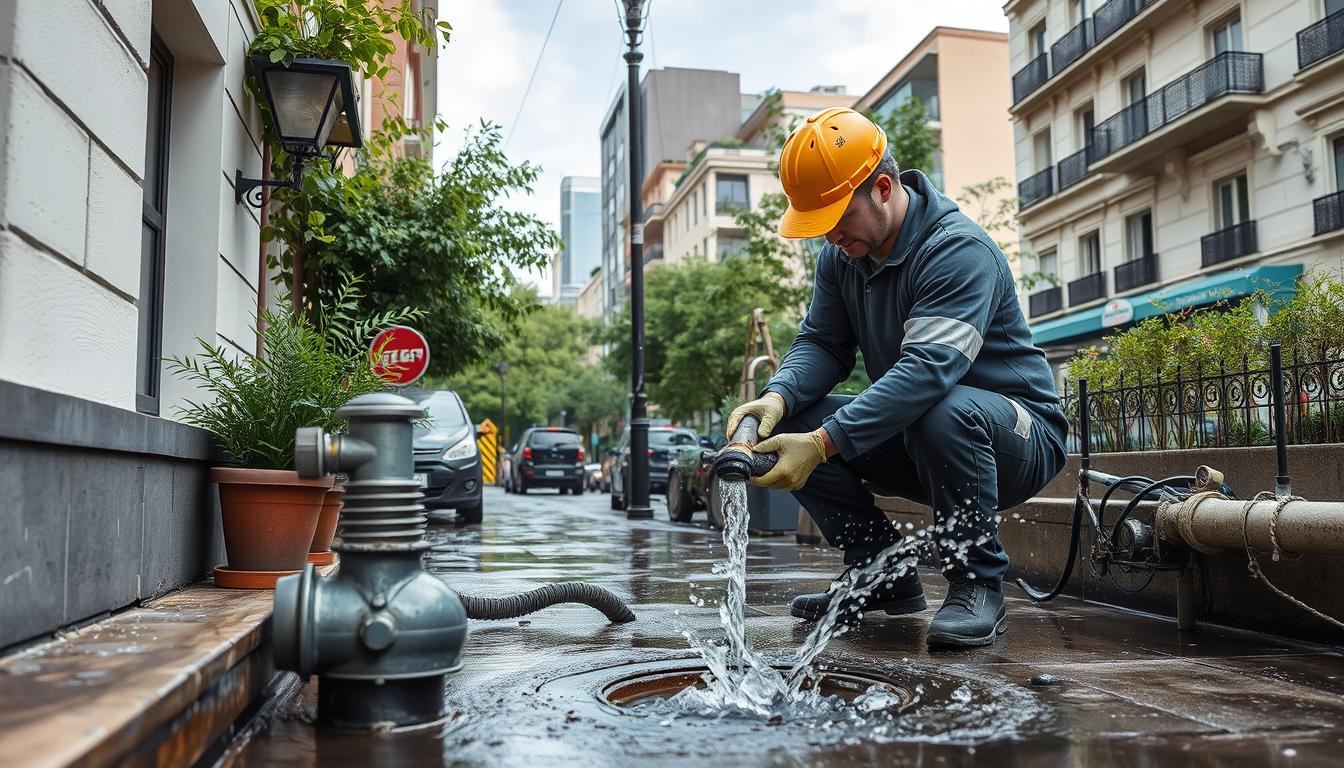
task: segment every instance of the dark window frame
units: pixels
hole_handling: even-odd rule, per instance
[[[748,174],[715,174],[716,215],[732,215],[736,210],[750,209],[750,183]],[[743,198],[741,202],[731,199],[731,195],[724,195],[725,188],[731,185],[735,185],[740,182]]]
[[[161,404],[161,369],[166,250],[166,231],[171,127],[172,91],[174,59],[158,34],[151,32],[150,61],[158,66],[162,72],[157,106],[159,119],[157,126],[147,125],[146,131],[156,130],[152,145],[147,134],[147,151],[156,152],[155,178],[142,181],[146,190],[153,189],[153,201],[142,198],[141,288],[138,300],[138,329],[137,350],[136,407],[139,412],[159,416]],[[143,258],[146,229],[154,232],[155,242],[148,264]]]

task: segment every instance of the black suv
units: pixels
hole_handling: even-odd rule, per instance
[[[672,427],[650,427],[648,453],[650,494],[666,493],[669,471],[675,452],[687,448],[695,448],[701,445],[701,441],[695,430]],[[628,505],[630,454],[630,436],[627,426],[618,444],[612,465],[610,485],[612,509],[623,510]]]
[[[418,478],[422,478],[425,486],[424,504],[428,510],[454,509],[465,522],[477,523],[482,521],[482,468],[478,453],[476,430],[457,394],[450,390],[412,390],[403,394],[425,409],[429,424],[415,426],[413,439],[415,472]]]
[[[563,494],[567,490],[574,495],[583,494],[585,478],[585,452],[574,429],[555,427],[534,427],[525,431],[513,452],[509,480],[506,484],[506,490],[526,494],[530,488],[555,487]]]

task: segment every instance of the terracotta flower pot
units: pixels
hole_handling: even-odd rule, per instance
[[[219,488],[228,566],[216,569],[216,586],[248,588],[273,588],[275,579],[303,568],[317,527],[324,498],[334,479],[329,476],[316,480],[300,480],[294,471],[215,467],[211,469],[210,478]]]
[[[343,497],[345,490],[343,486],[335,485],[325,493],[318,522],[307,557],[308,562],[318,565],[329,565],[336,559],[330,549],[338,523],[340,510],[343,506]]]

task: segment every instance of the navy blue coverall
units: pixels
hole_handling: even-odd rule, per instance
[[[949,579],[973,578],[999,582],[1009,562],[998,538],[997,512],[1032,497],[1063,468],[1067,424],[1044,353],[1034,345],[1019,305],[1007,259],[989,235],[915,169],[899,175],[911,199],[893,251],[881,266],[866,258],[851,261],[829,244],[818,257],[813,298],[797,337],[765,391],[778,393],[787,403],[787,415],[774,432],[802,432],[824,427],[840,453],[818,466],[796,495],[830,543],[844,550],[846,563],[861,563],[901,538],[860,481],[867,480],[877,491],[933,506],[936,530],[932,533]],[[855,397],[829,394],[852,370],[859,349],[872,385]]]

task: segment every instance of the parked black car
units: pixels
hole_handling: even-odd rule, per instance
[[[562,493],[583,494],[585,484],[585,453],[578,435],[573,429],[556,427],[534,427],[524,431],[512,455],[510,476],[506,482],[506,491],[526,494],[531,488],[555,487]]]
[[[425,483],[424,504],[428,510],[454,510],[467,523],[479,523],[482,519],[482,469],[476,441],[476,429],[458,395],[450,390],[414,390],[403,393],[424,408],[430,422],[429,426],[417,426],[414,431],[413,445],[416,475]]]
[[[674,453],[679,450],[700,446],[702,441],[695,431],[687,428],[661,427],[649,427],[649,481],[651,494],[665,493],[668,486],[668,475]],[[629,432],[628,427],[623,433],[616,450],[616,456],[612,464],[610,484],[611,492],[611,509],[624,510],[628,504],[630,455]]]

